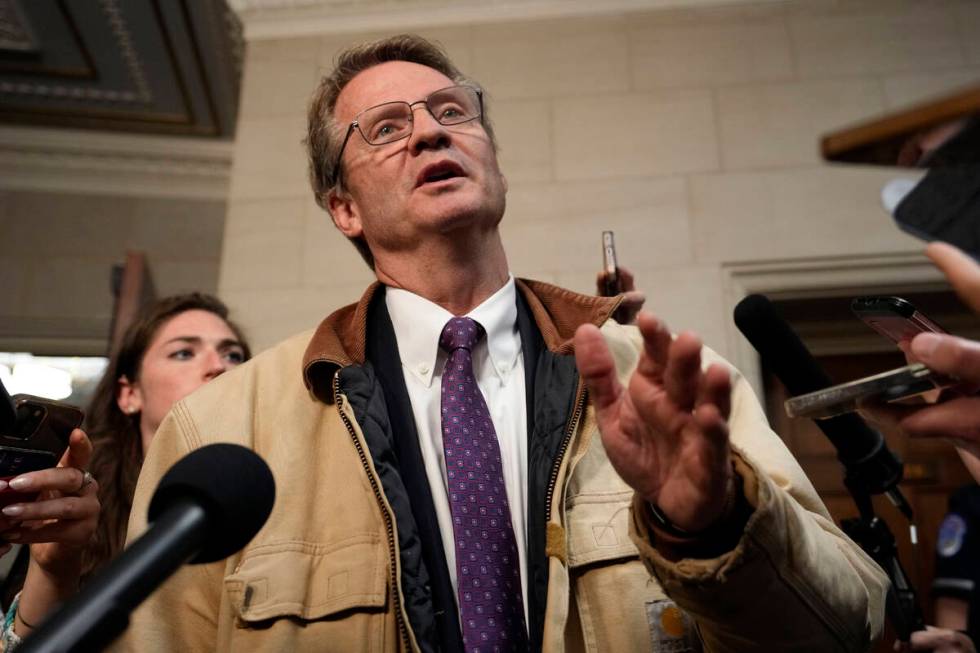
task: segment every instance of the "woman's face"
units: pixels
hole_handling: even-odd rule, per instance
[[[186,311],[171,318],[158,329],[142,358],[138,380],[122,378],[117,399],[120,409],[127,414],[140,413],[140,427],[144,454],[158,426],[173,404],[225,371],[242,363],[244,359],[243,347],[234,333],[223,319],[208,311],[195,309]]]

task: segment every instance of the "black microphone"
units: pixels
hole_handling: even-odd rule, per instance
[[[909,641],[912,632],[925,629],[922,613],[913,587],[898,558],[895,540],[886,523],[875,515],[870,495],[884,493],[910,521],[910,536],[914,545],[916,538],[911,507],[898,486],[903,474],[903,463],[887,446],[881,434],[870,428],[854,412],[815,422],[833,444],[844,467],[844,481],[858,508],[861,517],[842,520],[841,526],[847,535],[857,542],[887,573],[891,582],[886,601],[886,608],[900,641]],[[748,295],[734,309],[735,324],[759,353],[764,364],[772,370],[793,396],[830,387],[831,381],[796,334],[764,295]]]
[[[251,450],[235,444],[212,444],[194,451],[180,460],[165,474],[151,500],[148,516],[151,526],[147,531],[85,586],[83,590],[31,634],[18,649],[25,653],[40,652],[95,651],[106,646],[127,628],[131,611],[184,563],[205,563],[220,560],[243,548],[261,528],[270,514],[275,498],[275,483],[271,472],[265,462]]]
[[[746,297],[735,307],[734,318],[736,325],[758,352],[763,362],[786,387],[792,397],[832,386],[832,382],[796,334],[778,313],[770,301],[764,295],[754,294]],[[881,434],[870,427],[854,413],[814,421],[836,448],[839,460],[849,472],[847,483],[856,483],[855,489],[863,490],[870,494],[887,493],[901,481],[903,472],[902,461],[887,447]]]

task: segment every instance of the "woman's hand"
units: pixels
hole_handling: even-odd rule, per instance
[[[934,653],[977,653],[974,644],[970,638],[962,632],[944,628],[938,628],[927,625],[926,630],[913,632],[909,643],[904,645],[898,641],[894,644],[894,651],[930,651]]]
[[[12,503],[1,510],[7,528],[0,533],[0,538],[9,542],[31,544],[31,559],[48,575],[62,578],[69,576],[76,580],[80,570],[82,551],[89,542],[97,527],[100,505],[97,497],[98,483],[85,470],[91,457],[92,445],[86,434],[80,429],[74,429],[69,440],[69,447],[57,467],[19,475],[7,483],[0,481],[5,486],[16,492],[38,495],[34,501]]]

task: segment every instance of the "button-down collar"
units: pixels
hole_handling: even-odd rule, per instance
[[[439,337],[445,324],[454,316],[439,305],[409,291],[389,287],[386,291],[386,302],[395,332],[403,367],[428,387],[431,383],[437,365]],[[520,344],[517,333],[516,287],[513,277],[509,277],[505,285],[466,315],[479,323],[487,333],[487,347],[492,367],[501,381],[505,382],[520,352]],[[480,354],[474,352],[475,359]]]

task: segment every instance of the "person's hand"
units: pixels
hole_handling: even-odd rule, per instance
[[[613,317],[621,324],[635,324],[637,317],[645,302],[646,298],[643,292],[635,289],[635,278],[631,271],[624,267],[617,267],[618,278],[623,298]],[[609,277],[608,273],[604,270],[598,273],[596,280],[597,294],[604,297],[606,293],[606,283]]]
[[[57,467],[23,474],[9,481],[10,489],[27,494],[38,493],[37,500],[7,505],[1,511],[6,529],[0,532],[0,538],[8,542],[29,543],[31,547],[31,560],[50,576],[75,576],[79,573],[83,548],[88,544],[97,526],[100,506],[97,496],[98,484],[85,470],[91,457],[92,445],[86,434],[80,429],[76,429],[70,434],[69,447]]]
[[[943,391],[937,402],[921,405],[872,403],[861,406],[861,413],[874,422],[894,427],[911,437],[949,438],[956,445],[965,464],[975,479],[980,480],[980,395],[976,394],[980,386],[980,343],[946,334],[922,333],[912,340],[910,350],[911,358],[924,364],[932,370],[956,379],[956,385]]]
[[[905,352],[910,362],[921,362],[931,369],[957,380],[957,385],[943,392],[938,401],[924,406],[911,406],[895,404],[870,404],[862,406],[862,413],[876,422],[895,427],[912,437],[950,438],[958,448],[961,457],[973,476],[980,481],[980,397],[977,393],[980,388],[980,343],[946,334],[922,333],[914,337]],[[980,265],[955,247],[941,242],[933,242],[926,249],[926,253],[947,277],[960,298],[976,311],[980,313]]]
[[[917,631],[912,633],[909,644],[905,645],[899,641],[894,644],[894,651],[932,651],[936,653],[976,653],[976,649],[971,638],[962,632],[948,629],[927,626],[925,631]]]
[[[946,277],[960,299],[976,312],[980,314],[980,265],[972,258],[954,246],[940,241],[934,241],[926,247],[925,253]]]
[[[692,532],[704,530],[721,517],[733,486],[727,419],[730,411],[731,380],[728,371],[720,364],[701,371],[700,339],[692,333],[683,333],[673,340],[665,325],[648,313],[641,312],[637,321],[645,344],[639,363],[626,388],[618,382],[612,356],[599,330],[593,325],[583,325],[576,331],[574,343],[577,365],[591,393],[604,446],[611,463],[623,479],[677,527]]]

